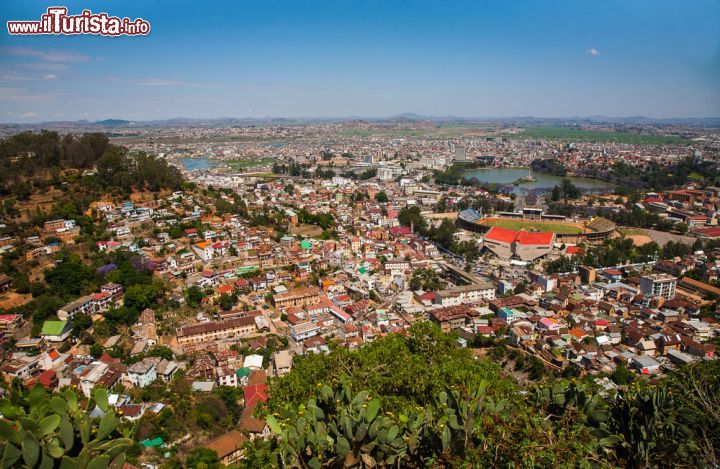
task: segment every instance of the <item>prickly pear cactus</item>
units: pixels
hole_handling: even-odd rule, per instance
[[[119,418],[108,404],[107,390],[97,388],[84,409],[80,406],[77,393],[70,388],[57,395],[49,395],[43,387],[38,385],[34,388],[16,404],[7,399],[0,400],[0,441],[2,456],[0,467],[5,468],[13,467],[51,469],[55,467],[71,469],[92,469],[121,468],[125,460],[125,453],[134,442],[126,436],[118,438]],[[90,418],[88,414],[97,406],[103,415],[101,418]]]

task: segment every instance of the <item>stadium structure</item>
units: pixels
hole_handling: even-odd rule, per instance
[[[572,221],[561,215],[548,215],[543,213],[542,209],[527,208],[520,212],[500,212],[494,217],[486,217],[473,209],[466,209],[459,212],[456,223],[460,228],[483,234],[483,246],[502,258],[516,258],[526,261],[530,261],[544,257],[551,252],[554,243],[574,244],[585,242],[596,242],[610,237],[616,228],[615,223],[600,217],[580,222]],[[514,220],[511,225],[520,228],[516,230],[494,225],[502,225]]]

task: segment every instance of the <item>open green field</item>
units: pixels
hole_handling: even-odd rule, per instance
[[[286,175],[271,173],[247,173],[247,176],[250,177],[267,178],[271,179],[280,178],[287,178],[287,176]]]
[[[234,171],[241,171],[248,168],[264,165],[271,164],[276,160],[267,158],[262,160],[240,159],[235,159],[223,161],[220,161],[221,164],[225,164],[229,167]]]
[[[502,219],[493,218],[484,220],[480,223],[485,225],[518,231],[524,228],[527,231],[553,232],[559,234],[578,234],[583,232],[582,228],[576,225],[561,223],[545,222],[526,220]]]
[[[395,137],[438,137],[469,135],[486,135],[489,128],[476,125],[455,123],[443,123],[432,128],[410,129],[400,129],[394,128],[388,129],[358,130],[350,129],[339,131],[340,135],[354,137],[380,136]]]
[[[427,136],[432,134],[433,130],[423,130],[401,129],[388,129],[386,130],[344,130],[338,133],[343,136],[365,137],[378,135],[402,137],[411,136]]]
[[[692,142],[679,137],[631,133],[627,132],[597,131],[585,130],[562,126],[536,126],[527,128],[523,131],[515,134],[504,134],[503,136],[507,138],[522,138],[553,139],[583,141],[590,141],[653,145],[662,144],[688,144]]]

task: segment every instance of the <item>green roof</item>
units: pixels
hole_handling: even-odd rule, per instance
[[[146,439],[141,442],[142,445],[147,448],[148,447],[160,446],[164,443],[161,437],[157,437],[152,440]]]
[[[53,335],[57,336],[61,336],[66,327],[68,322],[67,321],[51,320],[47,320],[43,325],[41,335]]]
[[[236,371],[236,375],[240,378],[250,375],[252,370],[249,368],[244,367],[242,368],[241,368]]]
[[[304,249],[310,249],[312,248],[312,244],[311,242],[307,240],[303,240],[301,243],[301,248]]]

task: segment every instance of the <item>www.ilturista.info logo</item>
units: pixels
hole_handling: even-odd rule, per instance
[[[93,13],[89,10],[84,10],[78,15],[67,15],[67,7],[49,7],[46,14],[42,15],[39,21],[7,21],[8,33],[12,35],[68,35],[87,34],[108,36],[137,35],[148,35],[150,31],[150,23],[142,18],[133,19],[110,16],[106,13]]]

